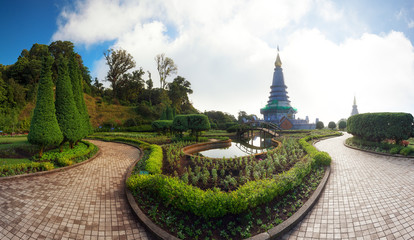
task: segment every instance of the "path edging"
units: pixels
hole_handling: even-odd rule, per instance
[[[47,171],[43,171],[32,173],[17,175],[4,177],[0,177],[0,181],[4,181],[11,180],[19,179],[28,177],[32,177],[51,174],[58,172],[69,170],[69,169],[77,167],[87,163],[93,160],[99,156],[100,156],[101,152],[101,151],[98,147],[98,151],[95,154],[95,155],[88,159],[79,163],[74,164],[72,165],[54,169]]]
[[[313,207],[321,196],[322,192],[325,187],[330,175],[331,169],[329,165],[326,169],[325,174],[323,178],[316,189],[311,196],[301,208],[294,214],[285,221],[273,228],[267,231],[254,236],[247,239],[255,240],[274,239],[279,237],[286,233],[293,228],[296,224],[302,220]],[[152,233],[159,239],[172,240],[179,240],[179,239],[165,231],[149,219],[146,215],[140,208],[136,202],[133,196],[131,191],[126,186],[125,190],[127,197],[127,199],[133,211],[143,225]],[[138,159],[128,168],[125,180],[125,183],[131,175],[133,169],[136,163],[142,158]],[[136,147],[138,146],[130,145]],[[143,150],[137,148],[141,151]]]

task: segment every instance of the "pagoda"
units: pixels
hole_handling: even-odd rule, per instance
[[[260,109],[260,113],[264,115],[264,121],[273,123],[279,125],[283,129],[315,129],[315,124],[309,124],[309,120],[307,116],[305,120],[295,119],[295,114],[297,113],[297,109],[291,106],[287,92],[287,87],[285,84],[283,71],[282,67],[282,63],[278,52],[276,58],[272,84],[270,88],[271,88],[270,96],[266,106]]]
[[[355,96],[354,95],[354,100],[352,108],[351,116],[358,114],[359,114],[357,107],[356,100]]]

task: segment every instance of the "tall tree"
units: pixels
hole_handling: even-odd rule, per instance
[[[51,66],[53,62],[53,57],[44,57],[42,64],[42,70],[40,76],[40,81],[38,89],[37,99],[33,117],[31,121],[30,130],[28,137],[29,142],[40,146],[39,156],[41,157],[43,153],[45,147],[49,145],[58,144],[63,140],[63,136],[58,124],[58,122],[55,113],[56,112],[55,108],[54,99],[53,84],[51,75]]]
[[[60,55],[57,60],[58,72],[58,78],[56,84],[56,99],[55,103],[56,111],[56,116],[61,130],[64,138],[60,146],[60,151],[62,151],[62,147],[64,142],[69,141],[71,149],[74,143],[82,138],[81,133],[82,123],[79,112],[76,106],[74,99],[71,80],[68,73],[68,66],[67,59]]]
[[[178,76],[170,83],[168,83],[168,87],[169,91],[168,94],[172,102],[172,106],[180,112],[181,112],[182,108],[183,105],[188,104],[189,104],[189,100],[188,95],[193,93],[193,91],[191,88],[191,83],[184,78],[180,76]]]
[[[92,132],[92,128],[90,122],[89,116],[85,102],[83,93],[82,88],[82,76],[77,63],[75,54],[72,55],[69,61],[69,74],[71,81],[74,100],[81,119],[81,139],[88,135]]]
[[[133,59],[132,55],[127,52],[126,50],[121,49],[117,50],[111,49],[104,53],[107,65],[109,66],[109,70],[107,74],[106,80],[110,82],[111,82],[111,86],[113,90],[113,97],[116,98],[117,83],[126,72],[136,66],[135,62]]]
[[[167,85],[166,82],[166,78],[172,74],[176,74],[177,72],[177,67],[172,59],[168,57],[165,57],[165,54],[163,53],[161,54],[156,55],[155,60],[157,64],[157,68],[160,78],[160,88],[165,89]]]

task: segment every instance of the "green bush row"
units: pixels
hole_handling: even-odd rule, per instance
[[[68,149],[62,152],[57,149],[50,151],[44,153],[41,158],[34,158],[35,161],[42,162],[53,162],[60,167],[69,166],[75,163],[77,163],[87,159],[93,156],[99,149],[93,144],[89,142],[85,141],[80,141],[79,144],[72,149]]]
[[[398,142],[410,138],[413,134],[413,116],[408,113],[367,113],[363,114],[358,114],[350,117],[347,121],[347,131],[353,135],[369,141],[381,142],[383,140],[388,139],[392,139]]]
[[[152,174],[159,174],[162,172],[163,152],[162,148],[160,146],[156,145],[151,145],[150,147],[150,151],[149,158],[147,159],[145,167],[146,171],[147,171]]]
[[[4,165],[0,166],[0,175],[1,177],[10,176],[28,173],[33,173],[41,171],[46,171],[54,169],[54,167],[53,163],[49,162],[33,162],[29,163],[24,163],[12,165]]]
[[[154,194],[170,205],[181,210],[188,211],[205,218],[220,217],[229,214],[236,214],[263,203],[268,202],[277,197],[292,189],[301,183],[304,177],[311,171],[312,167],[330,164],[330,156],[326,153],[320,153],[310,144],[304,139],[304,149],[308,152],[310,157],[296,163],[289,171],[279,174],[273,179],[267,179],[255,181],[250,181],[232,192],[226,193],[219,190],[217,188],[205,190],[187,184],[177,178],[167,176],[159,174],[149,175],[143,175],[139,174],[131,176],[127,181],[127,187],[136,194],[142,191]],[[327,137],[325,135],[320,137]]]

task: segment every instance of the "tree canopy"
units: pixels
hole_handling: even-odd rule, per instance
[[[106,80],[110,82],[113,90],[114,97],[116,98],[117,89],[118,85],[117,87],[118,82],[125,73],[129,70],[135,67],[136,65],[135,61],[133,59],[132,55],[125,50],[121,49],[116,50],[112,49],[111,49],[104,53],[107,65],[109,66],[109,70],[107,74]]]

